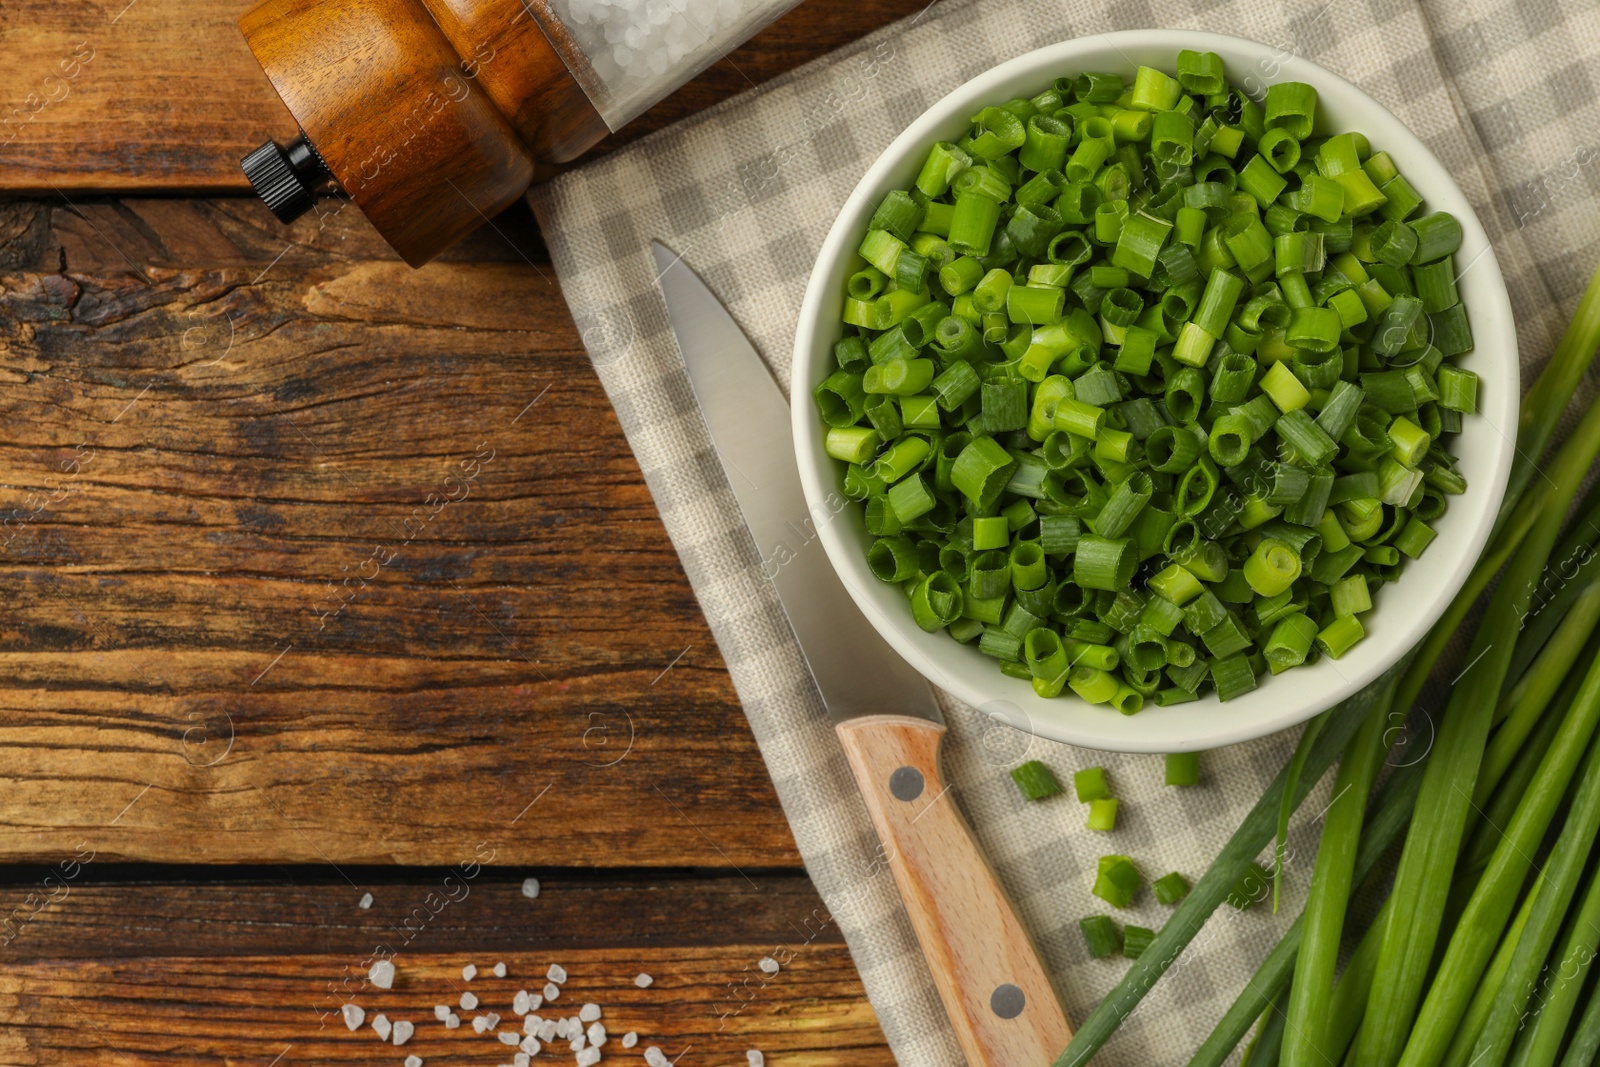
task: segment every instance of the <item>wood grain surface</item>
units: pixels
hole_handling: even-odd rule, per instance
[[[541,990],[552,962],[570,973],[556,1005],[572,1016],[585,1001],[603,1006],[608,1059],[630,1062],[653,1043],[685,1067],[743,1062],[745,1049],[760,1048],[774,1065],[892,1065],[836,927],[804,877],[758,874],[748,882],[692,875],[636,878],[547,876],[536,901],[521,895],[520,880],[490,867],[411,870],[400,880],[385,872],[348,868],[356,887],[340,878],[253,872],[226,884],[207,884],[205,871],[190,872],[195,884],[172,886],[105,874],[96,857],[81,865],[62,896],[0,948],[0,1064],[397,1063],[407,1054],[504,1062],[513,1051],[470,1028],[474,1014],[503,1015],[502,1030],[521,1027],[510,1006],[517,989]],[[349,1032],[338,1012],[345,1001],[415,1024],[416,1034],[401,1051],[381,1043],[370,1028]],[[392,959],[398,975],[392,990],[377,990],[364,980],[371,961]],[[39,888],[40,872],[32,871],[0,888],[8,897]],[[439,1002],[455,1008],[465,1025],[448,1031],[433,1016]],[[631,1029],[641,1038],[632,1054],[621,1051],[619,1039]],[[460,995],[469,990],[481,1000],[477,1012],[460,1009]],[[358,886],[375,894],[371,910],[357,908]],[[759,969],[764,956],[782,962],[776,975]],[[481,971],[469,984],[461,975],[467,962]],[[655,979],[645,990],[633,983],[640,972]],[[496,961],[508,965],[506,978],[491,975]]]
[[[486,840],[510,863],[747,866],[796,864],[792,841],[709,634],[552,280],[522,219],[508,219],[479,246],[418,272],[375,255],[380,241],[354,210],[321,229],[309,218],[281,245],[245,202],[129,201],[71,209],[9,207],[11,270],[0,279],[1,545],[8,610],[0,636],[0,856],[51,861],[87,837],[107,856],[170,862],[450,863]]]
[[[0,63],[0,191],[70,196],[90,192],[248,192],[237,163],[245,153],[270,136],[284,141],[295,134],[294,122],[243,43],[235,21],[255,0],[13,0],[0,7],[0,39],[6,43],[6,63]],[[810,60],[927,5],[927,0],[809,0],[593,150],[604,153]]]
[[[0,1013],[10,1025],[0,1032],[0,1061],[9,1064],[295,1064],[399,1063],[412,1053],[429,1062],[507,1063],[514,1050],[470,1027],[474,1014],[501,1014],[500,1030],[521,1029],[510,1003],[518,988],[538,987],[553,957],[509,950],[494,957],[507,963],[509,977],[469,983],[481,1002],[479,1012],[457,1011],[464,1025],[452,1031],[434,1019],[433,1005],[456,1002],[469,985],[461,980],[462,954],[416,953],[400,957],[394,990],[352,993],[371,1014],[412,1021],[416,1034],[403,1049],[385,1045],[368,1026],[352,1034],[341,1021],[337,988],[366,958],[280,954],[256,959],[190,958],[51,961],[13,965],[0,976]],[[669,948],[571,950],[559,956],[570,976],[561,1001],[574,1015],[583,1002],[601,1003],[610,1040],[603,1050],[612,1062],[637,1063],[646,1046],[655,1045],[682,1067],[718,1067],[745,1062],[745,1050],[760,1049],[775,1067],[892,1067],[893,1062],[857,981],[847,952],[840,946],[820,946],[795,956],[766,989],[742,986],[767,946],[745,945],[715,949]],[[632,981],[640,971],[656,976],[656,985],[641,991]],[[541,1061],[570,1063],[563,1042]],[[621,1036],[630,1030],[640,1035],[632,1052],[620,1048]],[[736,992],[750,997],[735,1015]]]

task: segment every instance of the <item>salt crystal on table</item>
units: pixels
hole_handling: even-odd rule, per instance
[[[776,960],[770,957],[763,957],[758,963],[758,967],[764,973],[768,975],[773,975],[779,972],[780,966]]]
[[[529,1035],[523,1039],[519,1046],[523,1052],[531,1056],[536,1055],[540,1052],[542,1045],[536,1037]]]
[[[414,1035],[414,1024],[405,1020],[401,1020],[394,1023],[393,1028],[393,1044],[398,1047],[403,1045]]]
[[[531,1009],[529,997],[527,990],[520,990],[514,995],[512,1008],[513,1012],[519,1015],[526,1015]]]
[[[585,1023],[593,1022],[601,1018],[602,1012],[600,1006],[596,1003],[592,1003],[583,1004],[579,1012],[579,1020]]]
[[[496,1013],[488,1012],[484,1014],[488,1030],[494,1030],[498,1025],[501,1020],[501,1016]]]
[[[444,1021],[445,1025],[447,1029],[455,1029],[460,1027],[461,1023],[460,1017],[452,1012]]]
[[[501,1042],[509,1046],[517,1046],[521,1042],[519,1037],[515,1032],[509,1031],[498,1032],[498,1037]]]
[[[751,1049],[746,1052],[748,1067],[764,1067],[764,1054],[758,1050]]]
[[[540,884],[537,878],[530,878],[525,879],[522,885],[522,894],[526,897],[531,899],[538,898],[540,891]]]
[[[382,1013],[373,1018],[370,1024],[379,1037],[381,1041],[388,1041],[391,1033],[392,1027],[390,1021]]]
[[[598,1064],[601,1058],[601,1054],[599,1050],[595,1048],[590,1048],[579,1051],[576,1057],[576,1063],[577,1067],[593,1067]]]
[[[478,1005],[478,997],[469,991],[462,993],[459,1002],[459,1006],[464,1010],[474,1010]]]
[[[424,1062],[422,1058],[414,1054],[407,1056],[404,1062],[404,1067],[423,1067]]]
[[[671,1067],[670,1062],[661,1050],[656,1046],[647,1046],[644,1056],[645,1062],[651,1067]]]
[[[560,988],[552,982],[545,985],[542,992],[543,999],[548,1002],[552,1002],[558,999],[560,994]]]
[[[629,1031],[622,1037],[621,1042],[622,1047],[630,1049],[636,1045],[638,1040],[637,1032]]]
[[[373,893],[367,892],[361,898],[357,906],[362,909],[370,909],[374,901]]]
[[[547,976],[551,982],[558,983],[564,983],[568,978],[568,973],[560,964],[551,964],[547,971]]]
[[[352,1032],[358,1030],[365,1018],[365,1010],[357,1004],[347,1003],[341,1006],[341,1012],[348,1029]]]
[[[650,987],[653,983],[653,977],[645,973],[640,973],[634,980],[634,984],[639,988],[644,989]]]
[[[447,1005],[440,1004],[434,1006],[434,1014],[436,1019],[442,1022],[448,1019],[450,1014],[450,1010]]]
[[[569,1043],[569,1049],[575,1053],[583,1050],[587,1044],[584,1034],[580,1031],[576,1035]]]
[[[488,1021],[486,1016],[481,1015],[474,1018],[472,1024],[474,1031],[481,1034],[487,1032],[489,1028]]]
[[[477,975],[477,969],[475,965],[471,964],[467,964],[462,969],[462,976],[464,980],[470,981]]]
[[[599,1022],[593,1022],[586,1032],[590,1044],[594,1046],[601,1046],[606,1043],[608,1036],[603,1024]]]
[[[505,977],[507,973],[507,968],[505,962],[497,962],[493,968],[493,974],[497,977]]]
[[[529,1067],[530,1063],[530,1055],[525,1052],[518,1052],[513,1058],[513,1067]]]
[[[558,1021],[546,1019],[541,1023],[538,1032],[538,1036],[541,1042],[548,1043],[558,1037]]]
[[[537,1033],[542,1022],[540,1017],[534,1014],[530,1014],[524,1018],[524,1033],[532,1035]]]
[[[372,964],[368,976],[371,983],[378,988],[386,990],[392,988],[397,970],[391,960],[379,960]]]
[[[568,1039],[570,1035],[570,1030],[568,1022],[566,1018],[558,1018],[554,1024],[554,1035],[564,1040]]]

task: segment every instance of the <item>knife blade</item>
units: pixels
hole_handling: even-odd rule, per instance
[[[808,508],[791,441],[788,403],[754,347],[705,283],[670,248],[652,242],[657,275],[689,380],[744,520],[759,552],[762,575],[772,582],[840,739],[959,1043],[971,1067],[1044,1067],[1070,1041],[1072,1029],[1030,937],[952,798],[940,766],[940,747],[946,729],[930,686],[884,641],[861,614],[830,563],[816,533],[819,522],[849,521],[843,496]]]
[[[847,501],[837,496],[837,511],[826,502],[808,509],[794,456],[788,406],[774,378],[735,322],[700,279],[661,244],[653,245],[672,324],[693,388],[744,519],[757,546],[763,575],[773,583],[829,712],[836,722],[860,715],[896,712],[941,722],[941,713],[926,681],[889,646],[854,605],[820,543],[816,526],[839,519]]]

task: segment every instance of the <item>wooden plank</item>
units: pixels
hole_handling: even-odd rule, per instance
[[[298,223],[284,245],[237,202],[180,206],[113,202],[71,211],[13,204],[0,214],[14,265],[0,277],[0,580],[9,604],[0,653],[0,858],[54,861],[85,841],[107,858],[172,862],[456,863],[485,841],[507,864],[797,866],[795,848],[711,637],[549,273],[510,219],[481,261],[446,260],[419,271],[368,257],[380,243],[356,212]]]
[[[541,894],[531,901],[520,892],[525,871],[483,866],[397,870],[329,867],[234,869],[116,867],[85,851],[74,864],[5,870],[0,921],[0,1064],[238,1062],[369,1063],[388,1054],[369,1029],[351,1035],[335,1013],[346,999],[417,1026],[417,1036],[394,1059],[467,1054],[509,1060],[510,1050],[474,1031],[458,997],[469,989],[512,1027],[521,1025],[509,1008],[516,989],[541,990],[549,963],[561,963],[571,975],[557,1004],[573,1015],[586,1000],[601,1004],[614,1041],[604,1051],[629,1063],[652,1043],[687,1067],[742,1062],[744,1049],[760,1048],[774,1065],[892,1064],[838,931],[808,880],[795,874],[708,877],[698,873],[541,871]],[[395,960],[398,978],[392,991],[377,991],[363,981],[371,961],[381,956]],[[432,1006],[443,1001],[469,1022],[449,1032],[433,1019]],[[640,1033],[641,1046],[625,1055],[616,1042],[630,1028]],[[759,970],[766,955],[783,963],[775,976]],[[469,987],[460,976],[467,961],[481,970]],[[356,906],[362,890],[376,898],[369,911]],[[643,991],[632,980],[641,971],[655,980]],[[490,973],[497,960],[509,966],[503,980]]]
[[[267,136],[292,136],[296,126],[239,35],[235,22],[249,0],[212,0],[203,4],[178,0],[13,0],[0,11],[0,34],[8,59],[0,67],[0,188],[15,192],[74,195],[89,190],[159,190],[191,192],[245,188],[238,160]]]
[[[8,866],[0,884],[0,959],[21,960],[183,956],[242,958],[286,953],[351,956],[400,938],[408,951],[472,953],[597,950],[614,947],[767,945],[767,954],[796,951],[800,945],[843,945],[842,937],[811,883],[803,874],[751,871],[746,874],[626,869],[599,871],[459,865],[446,868],[160,866],[106,863],[90,849],[51,866]],[[445,887],[452,878],[449,907],[417,913],[427,896]],[[542,883],[537,900],[523,896],[521,880],[532,874]],[[357,906],[366,891],[375,898],[369,910]]]
[[[237,161],[265,137],[291,138],[296,126],[249,53],[234,23],[254,0],[13,0],[0,10],[0,39],[5,42],[7,61],[0,65],[0,191],[69,197],[96,192],[248,192]],[[604,153],[810,60],[925,5],[925,0],[808,0],[596,149]]]
[[[509,967],[506,979],[481,976],[469,984],[481,1005],[476,1013],[457,1009],[464,1025],[452,1031],[434,1019],[433,1005],[456,1002],[469,985],[461,979],[462,954],[404,953],[397,958],[397,979],[391,991],[364,990],[359,979],[369,955],[44,960],[13,965],[0,972],[0,1062],[10,1065],[105,1064],[297,1064],[396,1063],[410,1053],[430,1062],[467,1055],[482,1063],[507,1063],[513,1050],[470,1026],[474,1014],[500,1013],[502,1029],[521,1028],[510,1007],[516,989],[540,988],[549,964],[560,961],[570,976],[557,1003],[573,1015],[584,1002],[600,1003],[610,1039],[603,1049],[608,1062],[634,1063],[648,1045],[658,1046],[680,1067],[725,1067],[759,1048],[773,1067],[892,1067],[893,1061],[843,947],[821,944],[800,949],[770,980],[753,966],[769,947],[757,944],[714,948],[662,947],[534,953],[514,951],[476,958],[480,969],[498,958]],[[336,1013],[344,996],[351,996],[370,1013],[413,1022],[416,1033],[402,1050],[381,1044],[370,1027],[351,1034]],[[562,1042],[534,1062],[572,1062]],[[628,1030],[639,1034],[639,1045],[629,1053],[619,1043]],[[644,971],[656,980],[647,990],[635,987],[633,977]]]

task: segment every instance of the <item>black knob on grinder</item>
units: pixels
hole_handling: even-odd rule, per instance
[[[257,194],[280,222],[290,223],[313,208],[317,189],[331,180],[331,173],[310,142],[301,134],[284,147],[270,140],[246,155],[241,162],[242,169]]]

